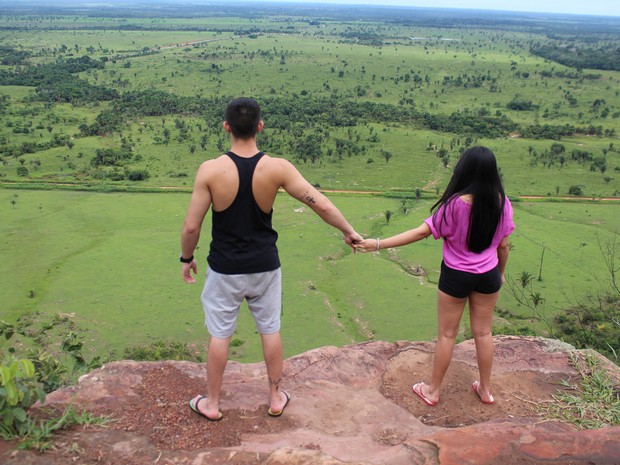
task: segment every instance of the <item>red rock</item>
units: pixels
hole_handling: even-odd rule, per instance
[[[453,361],[446,375],[438,407],[428,407],[411,394],[411,384],[430,377],[433,343],[371,342],[339,348],[325,346],[286,360],[283,386],[293,397],[282,418],[267,417],[267,380],[263,364],[229,363],[224,380],[221,408],[225,419],[214,424],[192,413],[186,404],[193,395],[205,391],[206,366],[187,362],[142,362],[124,361],[111,363],[81,378],[77,385],[50,393],[45,404],[60,408],[72,404],[97,414],[112,414],[118,420],[105,427],[73,428],[54,437],[54,448],[43,454],[12,450],[0,457],[0,462],[6,465],[125,464],[138,465],[190,463],[205,464],[334,465],[338,464],[443,465],[589,464],[620,465],[620,426],[581,431],[568,424],[543,420],[537,407],[550,400],[561,379],[576,380],[577,373],[570,364],[569,354],[578,352],[564,344],[540,338],[496,337],[493,388],[496,405],[482,405],[469,386],[477,374],[473,341],[466,341],[456,346]],[[612,379],[620,380],[620,369],[601,357]]]

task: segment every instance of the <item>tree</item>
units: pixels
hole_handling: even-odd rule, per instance
[[[583,192],[582,187],[584,186],[577,185],[573,185],[571,186],[570,186],[568,191],[569,195],[572,195],[579,196],[583,195]]]
[[[407,202],[406,199],[401,199],[401,210],[403,214],[407,214],[408,212]]]
[[[527,100],[519,97],[515,97],[512,101],[507,104],[507,108],[512,110],[519,111],[529,111],[538,108],[538,106],[534,104],[531,100]]]
[[[383,149],[381,151],[381,155],[386,161],[386,163],[389,163],[389,161],[392,157],[393,156],[392,153]]]
[[[599,171],[604,175],[607,169],[607,161],[605,157],[598,157],[591,161],[593,162],[592,163],[590,169],[592,171]]]
[[[105,166],[119,166],[123,164],[126,160],[130,159],[132,155],[130,151],[122,149],[105,148],[103,149],[96,149],[96,155],[91,160],[91,164],[96,167]]]
[[[148,179],[150,176],[149,172],[146,170],[130,170],[126,172],[126,176],[128,180],[133,181],[140,181]]]
[[[553,143],[550,149],[553,154],[556,155],[560,155],[564,153],[565,153],[565,147],[563,144],[557,143]]]
[[[384,213],[385,218],[386,222],[386,225],[389,225],[389,222],[392,216],[393,216],[393,212],[389,210],[386,210]]]

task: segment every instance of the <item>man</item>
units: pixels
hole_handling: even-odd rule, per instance
[[[182,276],[187,283],[194,283],[197,266],[193,256],[205,214],[212,208],[212,240],[208,257],[209,266],[202,296],[206,325],[211,336],[207,356],[207,397],[197,396],[189,402],[192,410],[212,421],[223,418],[219,408],[219,398],[224,371],[227,363],[230,340],[234,332],[240,304],[246,298],[261,337],[270,390],[269,416],[280,416],[290,399],[290,394],[280,389],[283,361],[280,331],[281,297],[281,269],[276,244],[277,234],[272,227],[272,207],[280,188],[309,207],[330,225],[342,231],[346,243],[350,245],[362,239],[333,204],[307,181],[289,161],[264,155],[257,147],[256,136],[263,128],[258,102],[249,98],[238,98],[229,103],[223,125],[225,131],[230,135],[231,151],[215,159],[204,162],[198,170],[190,203],[182,232]]]

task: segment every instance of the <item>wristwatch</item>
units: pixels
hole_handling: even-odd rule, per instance
[[[180,256],[180,262],[183,263],[187,264],[191,263],[194,259],[194,258],[193,254],[192,256],[188,258],[184,258],[182,254]]]

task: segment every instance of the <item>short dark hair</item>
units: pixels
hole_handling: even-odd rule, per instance
[[[257,129],[260,119],[260,106],[253,98],[242,97],[231,100],[226,109],[225,119],[229,126],[234,137],[242,139],[248,139],[253,137],[257,134]]]

